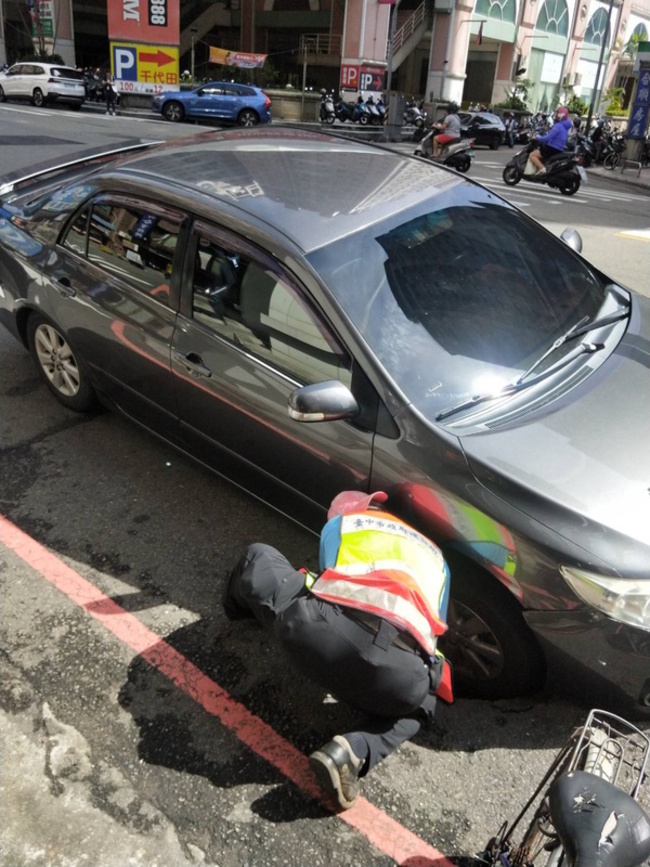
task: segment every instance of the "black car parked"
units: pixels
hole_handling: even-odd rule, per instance
[[[478,112],[463,112],[459,113],[462,137],[474,139],[476,146],[487,146],[494,150],[498,149],[505,141],[505,127],[501,118],[490,112],[480,111]]]
[[[459,690],[487,697],[515,696],[548,682],[627,711],[650,714],[650,370],[650,300],[615,283],[580,256],[576,231],[559,238],[494,193],[451,170],[374,145],[313,131],[265,126],[155,144],[137,144],[0,179],[0,321],[33,353],[42,380],[56,398],[71,410],[87,411],[98,397],[318,532],[332,497],[343,489],[388,492],[387,508],[425,533],[442,549],[451,568],[451,598],[443,650],[453,659]]]

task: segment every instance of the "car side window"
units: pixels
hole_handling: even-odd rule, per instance
[[[335,378],[351,387],[351,360],[323,319],[293,284],[266,265],[226,249],[218,242],[202,236],[197,247],[192,288],[192,314],[194,319],[221,336],[279,368],[300,382],[308,384]]]
[[[181,226],[181,217],[155,209],[149,210],[140,205],[102,202],[93,205],[87,227],[87,258],[96,265],[110,272],[164,304],[169,305],[170,283],[176,247]],[[83,215],[74,220],[63,244],[75,249],[75,234],[82,229]]]

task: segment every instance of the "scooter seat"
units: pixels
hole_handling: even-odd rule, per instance
[[[634,798],[601,777],[582,771],[574,771],[557,778],[549,789],[549,806],[553,824],[572,867],[636,867],[650,857],[650,819]]]

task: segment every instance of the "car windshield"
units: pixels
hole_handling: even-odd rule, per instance
[[[526,216],[482,188],[459,184],[417,207],[311,253],[310,260],[380,362],[409,400],[431,421],[442,410],[477,393],[501,387],[523,373],[557,337],[585,317],[594,317],[604,301],[606,284],[573,251]]]

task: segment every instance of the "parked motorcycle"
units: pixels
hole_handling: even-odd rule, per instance
[[[322,88],[321,92],[320,109],[319,114],[321,122],[331,125],[336,121],[336,114],[334,104],[333,95]]]
[[[353,106],[351,121],[360,123],[363,127],[371,123],[372,116],[369,108],[366,104],[361,94],[357,97],[357,101]]]
[[[536,788],[514,821],[505,821],[477,858],[477,867],[573,867],[599,864],[603,867],[637,867],[650,856],[650,819],[638,802],[644,781],[650,750],[650,738],[639,729],[620,717],[595,708],[557,754]]]
[[[423,108],[423,102],[417,104],[413,99],[412,101],[407,102],[404,110],[403,121],[405,125],[413,125],[419,128],[423,128],[428,120],[428,114]]]
[[[513,156],[504,169],[503,174],[503,181],[509,186],[516,186],[521,180],[558,189],[564,195],[571,196],[578,192],[582,183],[587,181],[586,173],[580,162],[580,157],[575,153],[565,151],[549,158],[545,165],[546,170],[543,174],[526,173],[530,153],[537,147],[537,142],[531,141],[529,145]]]
[[[370,123],[374,125],[381,125],[383,121],[383,117],[372,95],[369,95],[365,102],[365,104],[368,110],[370,118]]]
[[[432,138],[438,131],[434,126],[422,139],[413,153],[418,156],[423,156],[450,167],[462,173],[467,172],[471,166],[471,162],[474,156],[474,141],[470,139],[456,140],[444,145],[441,150],[439,157],[434,159],[432,155]]]
[[[348,121],[353,122],[353,115],[355,106],[351,103],[345,101],[341,95],[334,108],[336,119],[343,123]]]

